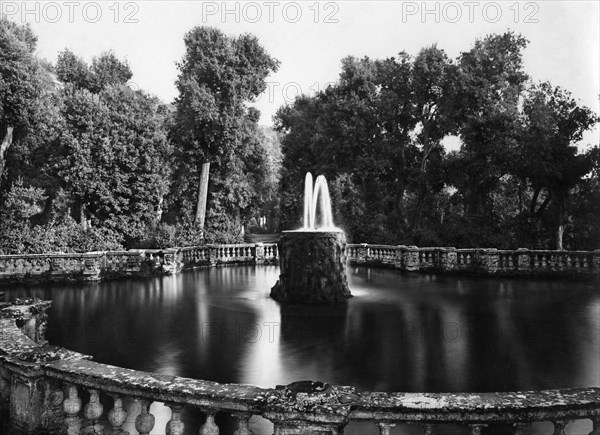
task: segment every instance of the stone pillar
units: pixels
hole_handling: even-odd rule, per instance
[[[360,263],[366,263],[368,259],[368,244],[364,243],[359,245],[361,246],[357,248],[357,262]]]
[[[403,254],[403,260],[404,270],[411,271],[418,271],[420,266],[419,261],[419,248],[415,246],[407,246]]]
[[[213,245],[207,245],[208,253],[208,258],[209,264],[214,267],[217,263],[217,253],[218,255],[217,248]]]
[[[167,249],[163,251],[163,256],[161,268],[162,268],[162,273],[169,275],[175,274],[179,272],[183,268],[183,264],[180,258],[180,254],[178,249]]]
[[[256,243],[255,246],[255,264],[264,264],[265,262],[265,251],[264,244],[262,243]]]
[[[26,433],[31,433],[38,431],[42,428],[41,415],[44,410],[44,401],[47,384],[44,380],[43,371],[39,369],[26,374],[21,374],[13,373],[11,378],[10,393],[10,420],[12,425],[16,428]]]
[[[499,254],[497,248],[493,248],[489,249],[485,249],[482,253],[482,265],[485,271],[492,274],[497,272],[499,267]]]
[[[54,256],[51,258],[50,271],[50,275],[54,277],[55,276],[61,276],[66,274],[67,272],[65,266],[65,261],[64,257],[58,256]]]
[[[518,248],[517,251],[518,272],[523,273],[521,272],[529,273],[531,270],[531,263],[530,250],[525,248]]]
[[[41,364],[47,362],[48,352],[42,350],[21,354],[17,358],[12,358],[8,364],[8,369],[11,373],[10,396],[10,421],[12,426],[25,433],[56,433],[61,427],[64,415],[62,408],[64,393],[58,381],[46,377]],[[61,359],[52,353],[52,358]]]
[[[100,257],[94,256],[87,256],[82,259],[83,261],[83,272],[82,270],[84,280],[89,281],[96,281],[100,280],[101,270],[101,261]]]
[[[404,245],[398,245],[395,250],[394,266],[398,269],[403,269],[404,267],[403,261],[404,255],[405,249],[406,251],[406,246]]]
[[[457,249],[454,247],[448,247],[446,248],[442,248],[444,252],[443,253],[443,257],[444,259],[441,265],[441,269],[445,271],[453,271],[457,269]]]
[[[596,273],[600,273],[600,249],[593,251],[593,260],[592,258],[593,266],[593,271]]]

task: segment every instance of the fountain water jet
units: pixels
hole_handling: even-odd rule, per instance
[[[271,297],[281,302],[325,303],[343,302],[352,296],[349,290],[345,270],[345,234],[333,225],[330,197],[325,176],[318,176],[314,185],[312,175],[308,172],[305,177],[303,227],[295,231],[284,231],[278,245],[281,271],[279,279],[271,291]],[[317,208],[320,204],[321,224],[317,224]]]
[[[333,231],[333,230],[340,231],[333,224],[331,204],[327,183],[324,176],[318,176],[313,188],[313,182],[312,175],[310,172],[306,174],[305,180],[304,203],[304,215],[303,230],[308,231],[317,230],[324,231],[328,230]],[[317,229],[316,214],[319,197],[321,201],[322,225]]]

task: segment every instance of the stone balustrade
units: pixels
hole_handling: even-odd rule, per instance
[[[208,245],[160,250],[103,251],[99,252],[58,254],[0,255],[0,283],[52,281],[56,282],[77,281],[95,281],[103,279],[170,274],[194,267],[247,263],[260,264],[277,262],[277,244],[256,244],[236,244]]]
[[[207,245],[159,250],[109,251],[69,254],[0,255],[0,283],[53,281],[57,282],[74,281],[95,281],[103,279],[170,274],[196,267],[237,264],[272,264],[278,261],[277,243],[235,244]],[[468,249],[434,247],[398,246],[359,244],[347,244],[346,255],[350,263],[383,266],[409,271],[464,273],[531,276],[592,276],[600,274],[600,251],[579,251]]]
[[[471,435],[480,435],[484,428],[499,426],[521,435],[534,422],[549,421],[554,424],[554,435],[569,433],[567,425],[574,420],[584,420],[585,434],[600,435],[600,388],[582,388],[521,392],[471,393],[404,393],[360,392],[349,386],[334,386],[314,381],[302,381],[274,388],[262,388],[246,385],[228,384],[148,373],[93,362],[89,356],[46,344],[42,333],[46,319],[44,312],[51,302],[36,300],[22,300],[0,306],[0,421],[5,421],[22,433],[123,434],[126,422],[132,423],[139,434],[160,433],[179,435],[183,433],[185,424],[181,417],[184,407],[205,415],[199,435],[215,435],[221,432],[214,417],[218,414],[229,414],[236,422],[236,428],[223,434],[248,435],[253,434],[250,422],[251,416],[260,416],[272,422],[274,435],[341,434],[346,426],[358,423],[375,426],[381,435],[390,434],[393,427],[401,425],[419,425],[425,435],[444,433],[444,426],[460,424],[467,427]],[[154,402],[161,402],[171,409],[170,419],[163,428],[155,427],[156,420],[149,406]]]
[[[600,250],[592,251],[561,251],[520,249],[514,250],[480,249],[458,249],[450,247],[438,247],[394,246],[359,244],[348,244],[346,248],[346,254],[349,261],[354,264],[360,264],[391,267],[407,271],[468,273],[516,276],[598,276],[600,272]]]

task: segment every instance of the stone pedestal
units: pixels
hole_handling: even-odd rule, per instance
[[[531,265],[530,250],[525,248],[518,248],[517,252],[518,270],[520,272],[531,272]]]
[[[343,232],[339,231],[332,232],[318,231],[284,231],[278,245],[281,271],[280,278],[271,291],[271,297],[280,302],[331,303],[342,302],[352,296],[348,287],[346,276],[345,238]]]
[[[419,249],[415,246],[407,246],[403,251],[403,256],[402,263],[405,270],[410,271],[415,271],[419,270],[420,265],[419,258]]]

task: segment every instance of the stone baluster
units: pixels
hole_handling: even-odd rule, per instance
[[[81,419],[78,414],[82,406],[82,402],[78,395],[77,386],[70,384],[66,384],[67,392],[67,397],[63,402],[63,409],[66,415],[64,420],[65,426],[65,432],[69,435],[79,435],[81,427]]]
[[[152,401],[141,399],[141,413],[137,417],[135,421],[135,427],[140,435],[147,435],[151,432],[154,427],[155,423],[155,417],[149,411]]]
[[[166,426],[166,435],[183,435],[185,426],[181,419],[181,415],[183,407],[182,405],[171,403],[165,403],[171,410],[171,418],[168,422]]]
[[[99,399],[99,391],[94,389],[89,389],[90,399],[84,408],[84,415],[87,421],[81,432],[82,434],[97,435],[101,435],[103,432],[103,427],[97,422],[102,416],[104,408]]]
[[[546,253],[542,253],[541,255],[540,253],[541,261],[541,266],[544,270],[546,268],[547,264],[547,255]]]
[[[593,430],[588,434],[590,435],[600,435],[600,416],[592,418]]]
[[[379,429],[380,435],[390,435],[391,433],[391,429],[397,425],[395,423],[383,422],[378,422],[377,425]]]
[[[265,247],[263,243],[256,243],[255,246],[255,259],[254,259],[256,264],[264,264],[265,262]]]
[[[556,421],[552,421],[552,422],[554,426],[554,431],[552,435],[566,435],[566,433],[565,428],[569,421],[565,420],[558,420]]]
[[[123,430],[123,425],[124,425],[128,415],[123,406],[122,398],[117,395],[112,396],[114,401],[112,409],[108,413],[108,419],[111,425],[111,435],[124,435],[129,434]]]
[[[208,409],[201,410],[206,414],[206,420],[202,426],[201,426],[199,434],[202,435],[219,435],[219,429],[214,420],[215,416],[217,412],[216,410]]]
[[[238,421],[238,428],[235,430],[234,435],[253,435],[253,433],[249,427],[249,421],[252,415],[248,413],[239,413],[233,415]]]
[[[528,423],[522,422],[515,422],[517,423],[513,423],[513,434],[516,435],[524,435],[526,429],[529,425]]]

